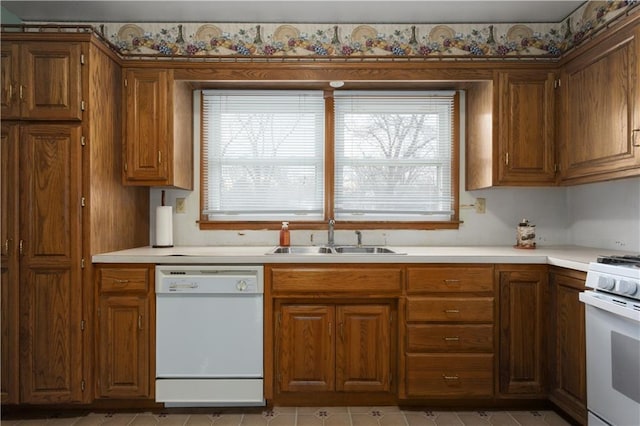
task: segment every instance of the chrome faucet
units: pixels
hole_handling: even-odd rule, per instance
[[[356,230],[355,233],[357,237],[357,247],[361,247],[362,245],[362,232],[358,230]]]
[[[334,246],[334,232],[335,220],[331,218],[328,222],[328,245],[330,246]]]

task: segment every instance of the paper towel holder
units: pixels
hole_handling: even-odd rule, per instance
[[[173,226],[171,218],[172,219],[171,215],[168,216],[168,222],[162,225],[169,227],[169,234],[166,238],[170,244],[157,244],[151,246],[154,248],[169,248],[174,246],[173,243],[172,226]],[[158,215],[160,209],[167,207],[172,208],[169,206],[165,206],[165,192],[166,191],[162,190],[161,195],[161,206],[157,208],[156,213],[156,243],[158,243],[158,237],[160,226]]]

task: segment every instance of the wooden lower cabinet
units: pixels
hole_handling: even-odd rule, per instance
[[[392,308],[390,304],[337,304],[282,304],[276,310],[276,379],[278,392],[389,392],[391,388],[391,371],[392,335],[391,330]]]
[[[96,303],[97,319],[96,342],[96,398],[152,398],[154,394],[154,368],[153,344],[154,329],[153,266],[107,266],[101,265],[97,270],[97,296]]]
[[[536,398],[546,396],[547,382],[547,365],[546,361],[547,335],[548,282],[546,265],[498,265],[500,293],[500,367],[499,390],[502,395],[517,395]]]
[[[408,354],[406,359],[408,372],[406,380],[407,394],[413,397],[485,397],[493,395],[493,366],[494,358],[492,354],[470,353],[429,353],[427,354]]]
[[[549,394],[549,399],[573,418],[578,424],[586,424],[587,420],[586,397],[586,351],[585,328],[585,311],[584,304],[579,301],[579,293],[585,289],[585,272],[557,268],[553,268],[550,272],[551,306],[553,326],[550,333],[551,341],[549,356],[551,363],[551,386]]]
[[[495,358],[494,353],[495,331],[494,321],[496,317],[494,273],[492,265],[434,265],[408,267],[407,295],[404,301],[404,338],[402,343],[404,368],[402,372],[404,379],[399,392],[400,399],[477,398],[488,398],[494,396]]]

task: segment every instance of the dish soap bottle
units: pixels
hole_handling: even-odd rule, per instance
[[[282,222],[282,225],[279,236],[279,245],[285,247],[289,246],[290,244],[290,232],[288,226],[288,222]]]

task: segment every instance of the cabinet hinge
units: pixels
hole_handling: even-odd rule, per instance
[[[81,382],[81,391],[84,392],[86,387],[86,383],[84,379]]]
[[[81,207],[85,207],[86,205],[86,200],[84,196],[82,197],[81,198]]]
[[[80,264],[81,262],[81,269],[84,269],[85,267],[85,260],[86,259],[82,258]]]
[[[80,56],[80,61],[81,65],[85,65],[85,56],[86,55],[82,54]]]
[[[561,81],[560,79],[556,79],[555,81],[554,79],[554,89],[557,89],[561,87]]]
[[[85,329],[85,320],[81,320],[81,324],[80,325],[81,331],[84,331]]]
[[[81,111],[85,111],[86,107],[86,104],[84,100],[82,101],[81,102]]]
[[[81,136],[81,146],[83,146],[83,148],[86,144],[86,140],[85,136]]]

